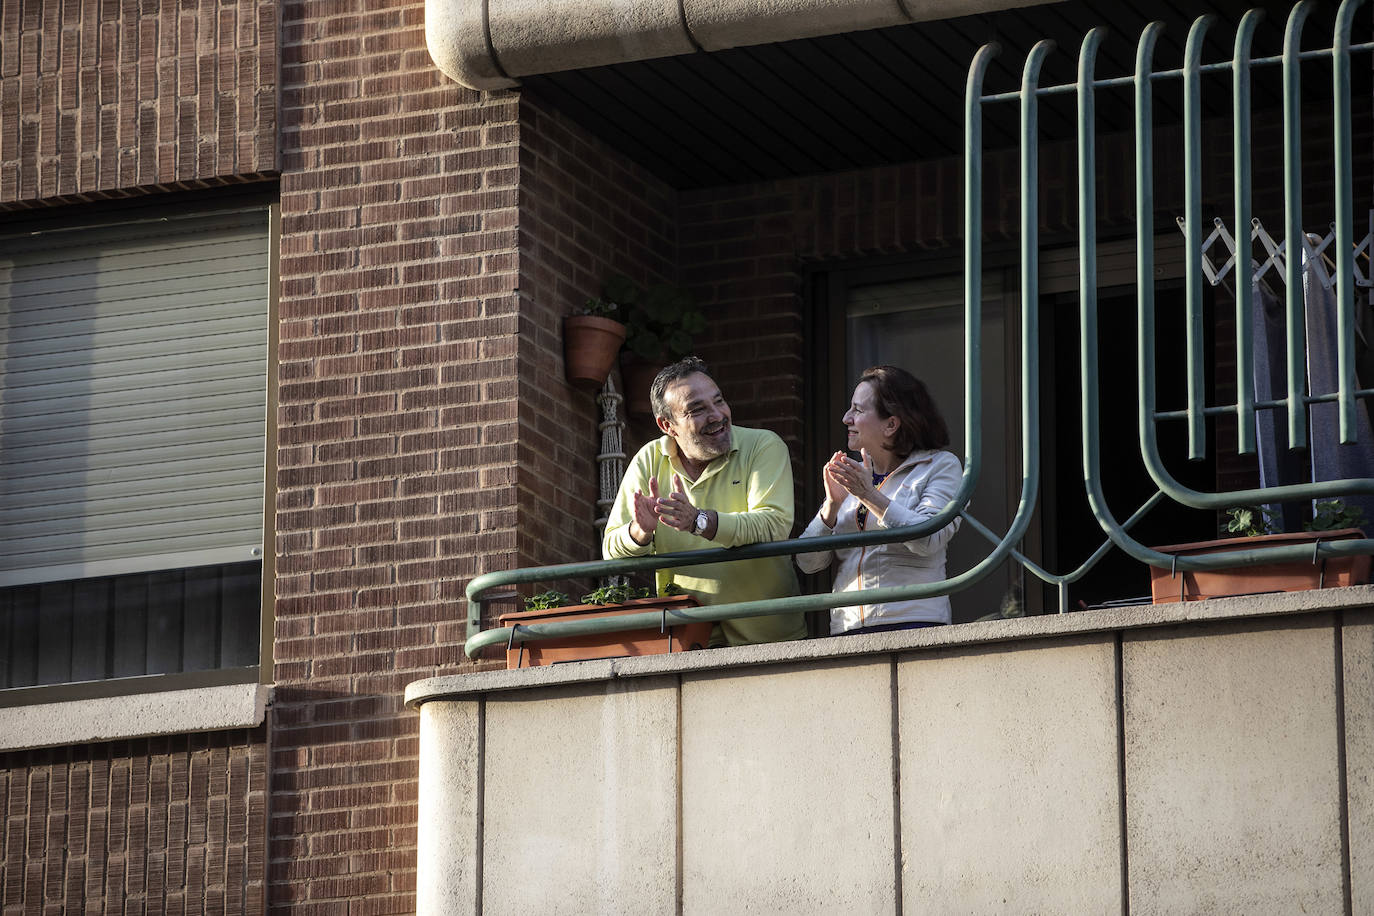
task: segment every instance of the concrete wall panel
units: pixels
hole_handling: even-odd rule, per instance
[[[479,745],[478,699],[432,702],[420,708],[420,763],[418,789],[418,845],[416,913],[422,916],[445,914],[477,913]]]
[[[1320,616],[1323,626],[1279,630],[1261,622],[1245,632],[1236,625],[1161,630],[1125,634],[1123,646],[1123,698],[1126,747],[1127,842],[1129,847],[1130,909],[1134,916],[1156,913],[1342,912],[1343,886],[1335,680],[1338,661],[1330,616]]]
[[[685,913],[881,913],[895,910],[891,718],[891,664],[886,659],[751,672],[745,680],[736,673],[685,677],[682,690],[683,752],[683,908]]]
[[[898,710],[900,741],[904,911],[940,911],[931,901],[954,901],[959,912],[1120,912],[1122,904],[1114,638],[1102,635],[1080,643],[1036,644],[1013,651],[1001,649],[949,650],[905,657],[899,666]]]
[[[1347,612],[1343,632],[1345,739],[1352,913],[1374,913],[1374,611]]]
[[[609,681],[597,688],[572,687],[489,698],[486,709],[484,821],[485,833],[482,912],[487,916],[511,913],[552,913],[645,914],[674,912],[676,898],[677,696],[673,678],[652,678],[632,681]]]

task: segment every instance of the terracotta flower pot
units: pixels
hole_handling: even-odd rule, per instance
[[[1362,584],[1369,580],[1371,558],[1367,556],[1319,557],[1317,561],[1293,561],[1211,570],[1191,570],[1172,573],[1170,569],[1151,567],[1152,604],[1200,600],[1207,598],[1309,590]],[[1342,529],[1329,531],[1285,533],[1156,547],[1158,551],[1180,556],[1206,554],[1279,545],[1297,544],[1365,537],[1360,529]]]
[[[674,623],[670,621],[667,634],[657,626],[636,630],[529,642],[512,646],[507,652],[507,668],[531,667],[573,661],[678,652],[708,647],[712,622]],[[673,610],[699,605],[691,595],[637,599],[615,605],[582,605],[510,613],[499,616],[499,625],[503,627],[519,624],[532,624],[623,615],[663,609]]]
[[[626,336],[626,325],[611,319],[588,315],[575,315],[564,318],[564,343],[565,371],[568,381],[578,387],[595,391],[603,386]]]
[[[650,361],[629,351],[622,352],[620,363],[627,411],[633,416],[652,417],[650,388],[655,377],[665,364],[661,361]]]

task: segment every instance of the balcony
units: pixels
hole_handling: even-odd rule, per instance
[[[1122,82],[1093,77],[1100,32],[1084,37],[1076,84],[1039,87],[1040,45],[1028,55],[1020,91],[988,93],[981,84],[994,46],[974,57],[965,108],[964,485],[939,517],[917,527],[808,541],[805,550],[876,543],[929,534],[957,516],[990,546],[982,560],[943,582],[866,594],[872,601],[959,592],[1010,559],[1058,595],[1054,613],[927,629],[433,678],[410,685],[405,699],[420,715],[420,912],[895,912],[941,910],[1019,912],[1362,912],[1374,909],[1374,585],[1071,612],[1068,589],[1111,552],[1178,573],[1374,553],[1370,538],[1176,558],[1131,535],[1138,521],[1166,502],[1200,512],[1374,495],[1374,474],[1357,472],[1207,492],[1187,482],[1159,446],[1162,429],[1180,429],[1187,460],[1217,455],[1216,420],[1234,422],[1235,453],[1256,460],[1308,444],[1370,449],[1359,423],[1373,392],[1354,370],[1356,295],[1368,299],[1368,240],[1357,239],[1350,157],[1335,156],[1336,224],[1330,243],[1304,241],[1300,180],[1285,189],[1286,235],[1263,263],[1285,287],[1274,331],[1284,339],[1278,385],[1258,385],[1254,283],[1236,282],[1235,325],[1210,327],[1234,371],[1230,396],[1209,400],[1204,382],[1204,285],[1254,258],[1267,235],[1230,232],[1230,269],[1206,233],[1197,182],[1203,146],[1201,121],[1190,101],[1182,124],[1185,251],[1180,309],[1157,314],[1151,97],[1155,84],[1178,83],[1187,101],[1206,72],[1234,77],[1236,208],[1229,225],[1250,227],[1248,81],[1252,68],[1281,68],[1287,85],[1303,59],[1326,55],[1335,71],[1332,150],[1348,147],[1350,55],[1372,49],[1348,41],[1354,3],[1343,3],[1331,48],[1252,60],[1246,18],[1238,29],[1233,62],[1202,64],[1200,20],[1179,70],[1153,70],[1154,30],[1142,33],[1132,78],[1136,117],[1135,402],[1139,453],[1153,492],[1122,506],[1108,497],[1117,441],[1103,442],[1101,383],[1117,369],[1100,359],[1094,103],[1097,91]],[[1045,95],[1071,93],[1077,101],[1078,315],[1082,484],[1103,544],[1083,565],[1053,570],[1022,548],[1041,495],[1042,404],[1034,368],[1040,356],[1037,102]],[[982,118],[1014,102],[1022,125],[1019,246],[1021,380],[1004,413],[1019,416],[1020,490],[1006,526],[983,525],[971,509],[986,471],[983,411],[1001,394],[982,387]],[[484,629],[483,597],[496,586],[800,552],[794,541],[734,549],[493,573],[468,584],[469,651],[578,633],[578,623]],[[1304,322],[1304,272],[1330,259],[1333,337],[1321,359],[1333,381],[1318,384],[1306,373],[1318,344]],[[852,605],[856,596],[821,593],[765,602],[716,605],[677,613],[700,620]],[[1180,323],[1182,404],[1157,404],[1157,382],[1175,369],[1159,357],[1156,337],[1165,318]],[[1302,119],[1285,103],[1285,136],[1301,137]],[[657,625],[657,614],[592,627]],[[1302,31],[1301,5],[1288,22],[1290,36]]]

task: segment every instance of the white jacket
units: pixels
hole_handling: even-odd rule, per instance
[[[834,592],[942,581],[945,577],[946,544],[958,529],[961,519],[956,517],[949,525],[927,536],[908,541],[796,555],[797,565],[806,573],[816,573],[838,561]],[[866,521],[866,531],[908,526],[934,517],[954,498],[962,479],[960,460],[947,450],[913,452],[890,473],[878,489],[892,501],[881,518],[870,512]],[[947,595],[883,604],[832,608],[830,630],[834,634],[863,627],[917,622],[950,623],[952,613]],[[852,494],[840,504],[834,529],[828,528],[817,514],[800,537],[804,538],[859,532],[856,515],[860,503]]]

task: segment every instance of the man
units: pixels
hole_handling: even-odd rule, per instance
[[[781,540],[790,536],[794,515],[793,483],[789,450],[777,435],[769,431],[733,427],[728,405],[700,359],[691,356],[660,371],[650,390],[651,405],[662,437],[645,445],[635,457],[622,482],[605,531],[602,549],[606,558],[620,558]],[[707,605],[796,595],[797,583],[789,556],[698,565],[657,572],[659,591],[671,581]],[[723,621],[713,630],[712,645],[737,645],[805,638],[806,628],[802,614],[782,614]]]

